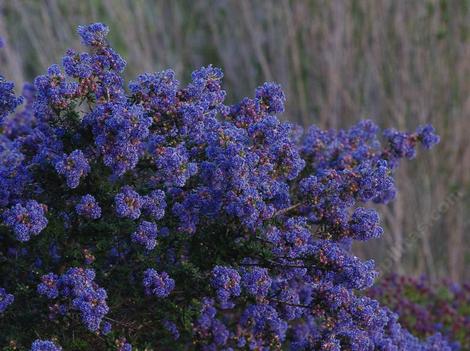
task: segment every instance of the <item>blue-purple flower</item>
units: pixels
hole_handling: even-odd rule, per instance
[[[155,270],[149,267],[144,273],[143,285],[145,289],[145,294],[150,296],[151,294],[160,298],[164,298],[168,296],[173,290],[175,286],[175,281],[165,272],[159,273]]]
[[[149,194],[143,197],[144,202],[143,207],[144,211],[149,215],[153,217],[154,220],[158,220],[162,219],[165,214],[165,209],[167,205],[166,200],[165,192],[161,190],[154,190]]]
[[[216,294],[218,299],[220,303],[228,305],[231,297],[236,297],[240,295],[241,291],[241,284],[240,286],[241,279],[240,275],[235,269],[227,267],[219,266],[213,267],[212,273],[211,284],[214,289],[216,289]]]
[[[256,97],[259,101],[263,109],[265,109],[268,114],[278,114],[284,112],[285,95],[281,88],[278,84],[270,82],[266,82],[261,86],[256,89]]]
[[[440,137],[435,133],[435,129],[430,125],[428,124],[419,127],[416,132],[418,135],[418,137],[421,142],[426,149],[429,149],[440,141]]]
[[[14,92],[14,83],[9,81],[5,80],[3,76],[0,75],[0,122],[4,121],[3,120],[8,114],[13,112],[16,108],[18,106],[23,102],[23,97],[17,97]]]
[[[180,332],[179,332],[178,328],[174,322],[168,320],[164,320],[163,323],[163,325],[165,328],[171,335],[174,340],[178,340],[180,336]]]
[[[84,45],[89,46],[106,46],[106,38],[109,31],[109,27],[102,23],[94,23],[89,25],[78,26],[78,30],[77,31],[81,38]]]
[[[101,208],[96,200],[92,195],[88,194],[81,198],[80,202],[76,205],[75,209],[77,213],[78,214],[86,218],[91,219],[99,219],[101,216]]]
[[[74,150],[71,154],[67,155],[63,155],[61,159],[55,164],[55,168],[58,174],[64,175],[66,179],[67,186],[73,189],[78,187],[81,178],[85,177],[89,173],[91,169],[89,165],[88,161],[81,150]]]
[[[37,290],[40,295],[44,295],[48,298],[50,299],[54,299],[58,297],[59,295],[58,282],[58,278],[59,278],[56,274],[52,273],[48,273],[48,274],[42,276],[41,281],[41,283],[37,286]]]
[[[148,250],[153,250],[157,243],[156,238],[157,240],[158,230],[157,225],[154,223],[146,221],[142,221],[135,232],[131,234],[132,241],[139,244],[143,246]]]
[[[139,218],[141,214],[141,209],[144,203],[144,199],[130,186],[125,186],[120,190],[122,191],[115,196],[115,206],[116,212],[120,217],[124,217],[129,218],[134,220]]]
[[[104,316],[108,313],[109,309],[106,302],[107,296],[106,290],[100,287],[94,282],[95,274],[94,270],[75,267],[68,269],[65,273],[60,276],[50,273],[43,276],[37,289],[39,294],[53,300],[61,297],[69,300],[70,309],[80,313],[81,319],[86,328],[93,332],[99,331]]]
[[[62,351],[62,347],[59,346],[52,341],[48,340],[42,340],[38,339],[33,342],[33,343],[31,347],[31,351]]]
[[[14,301],[14,296],[11,294],[7,293],[7,292],[4,288],[0,288],[0,314],[4,312],[10,304],[11,305]]]
[[[241,282],[244,289],[251,295],[259,297],[263,297],[267,295],[272,283],[272,279],[267,269],[258,267],[252,267],[254,268],[245,270],[241,276]]]
[[[38,203],[34,200],[29,200],[24,205],[18,204],[5,211],[3,215],[4,223],[12,229],[16,236],[17,240],[24,242],[29,241],[31,237],[37,235],[46,228],[48,221],[45,216],[46,212],[46,206]]]
[[[354,212],[350,221],[350,227],[351,235],[354,239],[359,240],[368,240],[372,238],[377,238],[381,236],[383,232],[383,228],[379,226],[379,215],[375,210],[371,209],[366,209],[359,206]]]

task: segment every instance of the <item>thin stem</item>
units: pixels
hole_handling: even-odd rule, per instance
[[[284,304],[295,307],[308,308],[312,307],[308,305],[298,304],[290,303],[276,298],[268,298],[270,301]]]
[[[298,203],[289,207],[279,210],[272,216],[275,217],[279,215],[284,214],[288,212],[297,208],[303,204],[304,203],[300,203],[302,202]]]

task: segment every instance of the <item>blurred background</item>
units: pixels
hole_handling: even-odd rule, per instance
[[[204,0],[192,1],[94,0],[71,1],[63,0],[0,0],[0,34],[7,44],[0,52],[0,72],[19,86],[45,71],[50,64],[61,61],[62,55],[68,47],[81,48],[75,32],[77,25],[100,21],[110,25],[110,42],[128,60],[127,77],[131,79],[139,73],[173,68],[183,82],[188,81],[192,70],[211,63],[224,69],[229,104],[252,93],[256,86],[267,80],[281,83],[287,95],[287,110],[281,118],[305,125],[316,124],[326,128],[347,128],[360,119],[370,118],[381,126],[413,130],[419,124],[429,122],[437,129],[442,141],[432,152],[420,152],[417,160],[403,163],[397,174],[399,196],[392,205],[380,208],[386,230],[383,239],[354,248],[360,256],[375,259],[383,273],[427,274],[433,279],[448,277],[460,282],[470,277],[470,239],[470,0],[464,0],[290,0]]]

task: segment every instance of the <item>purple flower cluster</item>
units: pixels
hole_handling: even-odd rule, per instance
[[[436,136],[435,130],[432,126],[428,124],[429,125],[420,126],[416,131],[418,138],[426,149],[430,149],[431,148],[435,145],[439,143],[440,139],[440,138],[437,134]]]
[[[229,331],[223,322],[216,318],[217,310],[214,306],[214,300],[207,298],[203,298],[202,305],[199,317],[196,322],[195,329],[195,333],[197,340],[200,340],[202,345],[202,350],[207,351],[220,349],[226,345],[230,335]]]
[[[192,73],[191,77],[192,81],[187,88],[186,94],[188,99],[207,109],[210,109],[222,104],[226,95],[225,91],[221,87],[221,82],[223,75],[221,68],[216,68],[211,65],[208,66],[200,68],[200,69]]]
[[[52,123],[57,123],[60,118],[58,111],[70,108],[72,104],[73,99],[77,96],[79,87],[76,82],[67,81],[59,66],[55,64],[48,67],[47,74],[37,77],[34,82],[37,92],[36,99],[34,103],[34,111],[39,118],[50,121]]]
[[[173,290],[175,286],[175,281],[165,272],[159,273],[155,270],[149,267],[144,273],[143,285],[145,289],[145,294],[151,296],[149,295],[154,295],[160,298],[164,298],[168,296]]]
[[[285,95],[281,88],[277,83],[268,82],[257,88],[255,93],[256,99],[260,101],[261,107],[269,114],[279,114],[284,112]]]
[[[272,284],[272,279],[269,274],[269,271],[265,268],[255,267],[254,268],[245,270],[244,271],[241,277],[241,282],[243,287],[247,293],[256,297],[263,297],[267,295]]]
[[[37,235],[46,228],[48,221],[45,216],[46,210],[46,206],[38,203],[34,200],[29,200],[23,205],[17,204],[4,212],[3,215],[4,223],[12,229],[16,236],[17,240],[24,242],[29,241],[31,237]]]
[[[216,294],[219,302],[223,305],[233,307],[233,304],[229,303],[231,297],[235,297],[239,296],[241,292],[241,288],[240,284],[241,278],[239,273],[234,269],[228,267],[216,266],[212,271],[212,276],[211,283],[212,287],[216,290]]]
[[[351,218],[349,225],[351,233],[350,236],[356,240],[368,240],[372,238],[377,238],[381,236],[383,232],[383,228],[379,226],[379,215],[375,210],[362,208],[360,207],[355,210]]]
[[[62,64],[65,72],[68,76],[73,77],[79,79],[86,79],[90,77],[92,73],[92,59],[90,54],[86,53],[78,53],[72,49],[68,49],[65,55],[62,60]]]
[[[78,187],[81,178],[86,176],[90,171],[91,169],[86,158],[81,150],[75,150],[69,155],[65,155],[55,164],[55,168],[58,174],[64,175],[66,179],[67,186],[73,189]]]
[[[422,338],[429,338],[435,342],[440,339],[452,341],[451,346],[456,350],[459,343],[462,350],[470,349],[470,314],[470,283],[458,284],[448,281],[432,282],[424,276],[418,278],[394,275],[390,275],[383,278],[367,292],[369,296],[383,303],[398,314],[400,323],[414,334]],[[439,338],[433,337],[437,332],[443,335]]]
[[[77,31],[81,38],[84,45],[88,46],[92,46],[100,47],[106,45],[106,38],[109,32],[109,28],[105,25],[101,23],[94,23],[94,24],[83,26],[79,26]]]
[[[110,322],[105,321],[105,322],[102,323],[101,330],[101,334],[104,335],[108,335],[112,330],[112,326]]]
[[[94,197],[92,195],[88,194],[81,198],[80,202],[76,205],[75,209],[77,213],[78,214],[86,218],[91,219],[99,219],[101,216],[101,208]]]
[[[163,218],[165,214],[165,209],[167,205],[165,198],[165,194],[163,191],[158,189],[153,191],[149,194],[143,197],[144,202],[143,207],[144,211],[155,220],[159,220]]]
[[[129,83],[129,87],[136,100],[138,100],[146,109],[152,111],[153,119],[160,119],[172,112],[177,101],[177,94],[179,83],[176,79],[174,71],[170,70],[164,71],[152,74],[147,73],[141,75],[134,81]]]
[[[0,75],[0,122],[10,113],[16,109],[16,107],[20,105],[23,101],[23,97],[17,97],[14,93],[14,83],[8,81],[4,79],[4,77]]]
[[[22,153],[18,144],[1,135],[0,140],[0,206],[4,207],[16,203],[21,196],[31,178],[31,175],[25,162],[25,157]]]
[[[104,122],[98,126],[94,126],[95,142],[103,156],[103,161],[105,165],[110,167],[117,176],[122,175],[127,171],[135,168],[138,162],[144,146],[142,142],[149,134],[149,127],[152,120],[144,115],[141,106],[136,105],[130,106],[119,104],[106,107],[110,111],[102,111],[103,115],[97,118],[105,118]]]
[[[92,269],[74,268],[70,268],[60,277],[52,273],[47,274],[42,277],[42,281],[37,288],[39,294],[44,295],[49,299],[54,300],[58,298],[65,300],[60,307],[61,311],[74,310],[80,312],[82,321],[86,328],[94,332],[99,330],[103,317],[108,313],[109,309],[106,303],[107,295],[106,291],[94,282],[95,273]]]
[[[12,114],[22,98],[15,98],[11,84],[0,80],[0,213],[4,225],[23,243],[45,229],[47,208],[51,227],[30,247],[11,247],[10,240],[0,240],[0,253],[7,252],[0,268],[4,282],[31,282],[39,271],[38,293],[50,299],[49,318],[79,316],[102,349],[114,341],[118,350],[129,351],[133,347],[119,334],[133,331],[136,348],[164,348],[177,342],[182,349],[221,350],[249,349],[254,350],[450,350],[443,337],[436,333],[421,341],[398,324],[396,315],[362,293],[373,284],[377,276],[373,261],[363,261],[351,252],[352,243],[382,236],[378,212],[367,205],[389,203],[396,195],[393,174],[401,159],[414,157],[419,143],[428,149],[440,140],[428,124],[411,133],[390,129],[381,133],[373,121],[362,121],[346,130],[323,130],[313,125],[305,130],[277,118],[284,109],[285,97],[279,84],[266,83],[257,88],[253,96],[233,105],[225,105],[221,70],[210,65],[194,71],[188,84],[182,87],[171,70],[137,76],[126,91],[123,73],[126,63],[107,42],[108,27],[97,22],[77,29],[87,52],[67,51],[60,65],[52,65],[45,74],[36,78],[34,86],[24,89],[25,109]],[[69,322],[58,326],[64,339],[76,334]],[[158,305],[159,314],[142,313],[143,301]],[[0,290],[0,306],[7,306],[10,295]],[[82,259],[96,269],[72,268]],[[40,321],[42,309],[35,305],[30,312]],[[110,290],[110,297],[95,281],[95,269],[101,283]],[[135,288],[136,278],[143,275],[143,290]],[[55,171],[68,186],[53,183]],[[18,327],[2,324],[9,336]],[[108,299],[113,323],[103,321],[109,310]],[[146,300],[145,295],[162,298]],[[144,253],[133,242],[146,248]]]
[[[239,344],[246,343],[249,349],[258,349],[266,346],[266,341],[269,340],[273,348],[279,348],[285,339],[288,324],[284,320],[280,318],[275,308],[266,304],[261,304],[257,305],[252,305],[248,306],[241,316],[240,323],[243,333],[238,342],[239,346],[246,346]]]
[[[31,347],[31,351],[62,351],[62,347],[61,347],[57,345],[53,342],[49,340],[42,340],[36,339],[33,343]]]
[[[386,157],[391,158],[392,164],[396,164],[396,159],[403,157],[410,159],[414,158],[416,154],[416,146],[419,141],[426,149],[429,149],[440,141],[439,136],[435,134],[434,128],[430,125],[424,125],[419,127],[418,127],[415,133],[403,133],[393,129],[388,129],[384,131],[384,135],[389,144]]]
[[[180,334],[178,328],[174,322],[168,320],[164,320],[163,323],[163,325],[168,332],[170,333],[174,340],[178,340],[180,336]]]
[[[155,165],[157,169],[156,176],[157,179],[170,187],[174,186],[179,187],[183,187],[188,179],[197,172],[197,165],[194,163],[188,162],[188,154],[186,148],[182,145],[175,147],[169,147],[161,146],[159,139],[157,136],[150,144],[152,155],[155,161]]]
[[[37,286],[37,290],[40,295],[44,295],[49,299],[54,299],[58,297],[59,295],[58,281],[59,277],[55,274],[53,273],[49,273],[47,274],[42,276],[41,279],[41,283]]]
[[[10,304],[11,305],[14,301],[14,296],[11,294],[7,293],[7,292],[4,288],[0,288],[0,314],[4,312]]]
[[[126,186],[121,189],[121,192],[115,196],[115,205],[117,216],[129,218],[134,220],[139,218],[141,214],[141,209],[144,203],[144,199],[130,186]]]
[[[142,221],[135,232],[131,235],[132,241],[139,244],[144,246],[148,250],[152,250],[156,247],[157,243],[156,241],[158,233],[158,229],[156,224],[148,221]]]

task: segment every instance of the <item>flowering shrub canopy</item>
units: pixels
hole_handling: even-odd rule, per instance
[[[348,130],[322,130],[313,126],[304,131],[275,117],[283,112],[285,97],[279,85],[268,82],[257,88],[254,96],[234,105],[225,105],[221,69],[210,66],[195,71],[188,86],[181,86],[172,70],[142,74],[126,86],[122,77],[125,62],[107,42],[108,27],[98,23],[77,29],[88,52],[67,51],[61,65],[53,65],[30,86],[25,86],[24,98],[14,97],[11,83],[1,80],[0,192],[1,216],[0,316],[1,343],[37,350],[83,350],[106,347],[121,350],[141,349],[262,350],[451,350],[439,333],[421,341],[399,326],[396,315],[359,292],[373,285],[376,275],[373,262],[360,260],[350,252],[351,241],[375,239],[382,234],[377,211],[366,207],[368,203],[387,203],[395,197],[393,173],[401,158],[414,158],[418,143],[428,149],[439,140],[431,126],[420,127],[413,133],[386,130],[381,138],[378,127],[371,121],[362,121]],[[15,113],[14,109],[24,99],[24,108]]]
[[[470,283],[459,284],[447,281],[433,282],[424,277],[416,278],[394,275],[383,278],[367,292],[369,296],[378,300],[398,313],[400,323],[418,336],[426,337],[439,332],[459,344],[462,350],[470,349]]]

